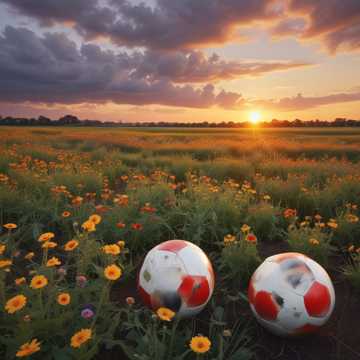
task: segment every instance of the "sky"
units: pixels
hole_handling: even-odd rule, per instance
[[[232,121],[247,121],[256,112],[263,121],[275,119],[331,120],[337,117],[360,119],[360,0],[81,0],[0,0],[0,115],[35,117],[42,115],[55,119],[66,114],[72,114],[84,119],[96,119],[106,121],[207,121],[211,122]]]

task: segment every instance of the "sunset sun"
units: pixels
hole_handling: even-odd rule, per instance
[[[261,113],[257,111],[252,111],[251,113],[250,111],[249,118],[250,122],[255,125],[258,124],[261,119]]]

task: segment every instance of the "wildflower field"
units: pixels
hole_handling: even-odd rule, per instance
[[[254,359],[360,359],[360,336],[357,330],[360,318],[360,128],[303,129],[185,129],[25,127],[0,127],[0,360],[30,356],[34,359],[150,359],[154,360],[177,359],[246,360]],[[253,272],[267,256],[287,251],[304,253],[321,264],[332,277],[336,293],[336,308],[329,322],[316,333],[304,337],[290,338],[275,337],[258,325],[250,310],[247,297],[248,282]],[[216,278],[215,291],[205,310],[192,319],[179,319],[171,309],[161,308],[155,313],[143,306],[136,289],[138,271],[147,252],[156,245],[170,239],[183,239],[199,245],[212,261]]]

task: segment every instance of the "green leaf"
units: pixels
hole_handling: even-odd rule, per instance
[[[217,306],[214,311],[214,312],[213,316],[216,321],[218,321],[218,322],[223,320],[224,312],[224,308],[220,306]]]
[[[57,360],[68,360],[72,359],[71,353],[68,348],[62,349],[54,345],[52,345],[51,348],[52,355],[52,359]]]
[[[240,348],[233,354],[227,359],[230,360],[249,360],[253,358],[253,353],[247,349],[243,348]]]

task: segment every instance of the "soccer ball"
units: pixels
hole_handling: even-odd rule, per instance
[[[251,309],[259,323],[273,333],[281,336],[298,335],[315,331],[327,321],[333,312],[335,301],[335,292],[331,280],[326,271],[316,262],[303,254],[288,252],[269,257],[260,265],[251,278],[248,290],[248,296]]]
[[[138,282],[138,290],[145,304],[156,311],[160,307],[166,307],[176,312],[179,317],[184,317],[193,316],[200,312],[206,305],[212,294],[214,287],[214,274],[212,266],[208,258],[202,250],[197,246],[189,242],[182,240],[169,240],[158,245],[149,251],[145,258],[139,273]]]

